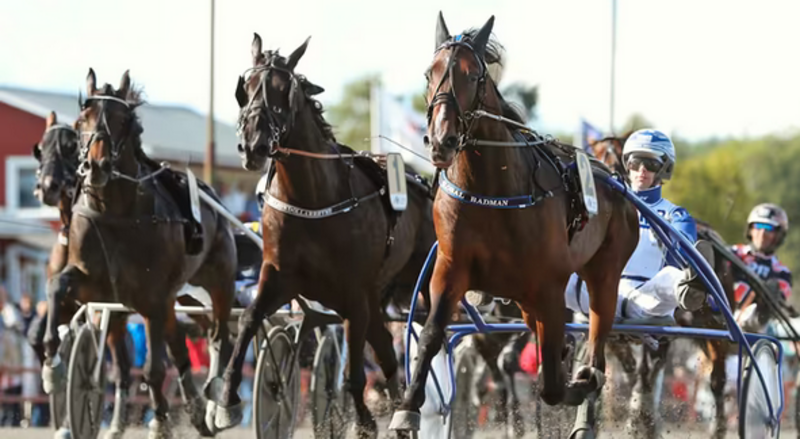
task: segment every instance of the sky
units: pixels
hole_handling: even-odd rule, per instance
[[[441,9],[452,34],[481,25],[495,14],[494,34],[507,52],[501,87],[517,80],[540,88],[537,128],[546,132],[573,131],[582,117],[608,132],[610,121],[611,0],[561,1],[404,0],[395,2],[375,0],[217,0],[215,12],[214,112],[216,118],[233,123],[238,113],[234,92],[238,75],[251,66],[250,47],[254,31],[261,35],[265,49],[278,48],[287,55],[311,35],[308,49],[296,70],[327,90],[320,97],[325,106],[338,101],[347,82],[371,73],[379,73],[388,91],[398,94],[420,93],[424,85],[423,73],[433,57],[436,16]],[[800,25],[800,1],[618,0],[615,104],[614,119],[617,129],[633,114],[638,112],[660,129],[687,139],[789,133],[800,128]],[[89,66],[96,71],[98,82],[116,85],[125,69],[130,69],[133,81],[143,86],[149,102],[189,106],[205,114],[209,109],[210,0],[1,0],[0,9],[0,84],[74,93],[84,89]]]

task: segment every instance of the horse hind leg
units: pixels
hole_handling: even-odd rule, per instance
[[[668,351],[669,343],[664,341],[654,350],[646,346],[642,346],[642,355],[637,372],[637,380],[632,392],[627,429],[637,438],[659,438],[660,418],[656,408],[660,398],[660,390]]]
[[[105,439],[114,439],[122,437],[127,426],[127,408],[131,378],[130,371],[132,362],[125,341],[127,314],[113,314],[109,324],[109,333],[107,341],[115,371],[116,383],[113,415],[108,429],[105,435]]]
[[[711,344],[712,356],[712,370],[710,380],[710,388],[715,400],[715,416],[712,422],[712,438],[717,439],[724,439],[727,432],[727,423],[725,407],[725,397],[724,392],[727,379],[726,374],[725,362],[726,356],[726,345],[721,342],[715,342]]]

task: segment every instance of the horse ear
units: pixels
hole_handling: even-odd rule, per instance
[[[323,88],[306,80],[304,84],[304,90],[306,95],[308,96],[312,96],[320,94],[324,92]]]
[[[127,95],[130,88],[131,82],[129,72],[127,69],[123,74],[121,78],[120,83],[118,90],[118,94],[120,98],[124,99]]]
[[[304,99],[302,87],[299,80],[295,76],[291,80],[289,95],[289,103],[293,112],[298,110],[302,107]]]
[[[46,120],[46,126],[45,128],[47,129],[51,127],[57,123],[57,117],[55,112],[51,111],[47,117]]]
[[[293,71],[301,57],[303,56],[307,48],[311,35],[296,49],[290,54],[287,60],[287,66],[290,71]]]
[[[92,68],[90,68],[86,79],[87,83],[87,95],[89,96],[93,96],[97,89],[96,88],[96,78],[95,73]]]
[[[263,57],[262,48],[262,40],[260,36],[256,33],[254,33],[254,37],[253,41],[251,45],[251,53],[253,60],[253,65],[256,66],[260,60],[261,57]]]
[[[438,17],[436,29],[436,45],[435,49],[437,49],[443,44],[451,38],[448,30],[444,20],[442,12],[440,10]]]
[[[245,82],[243,76],[239,76],[239,78],[235,95],[239,106],[242,108],[247,105],[248,101],[248,96],[246,91],[244,87]]]
[[[492,31],[493,26],[494,22],[494,18],[493,14],[486,23],[480,30],[475,37],[473,41],[473,48],[476,53],[482,57],[484,56],[486,46],[489,40],[489,37]]]

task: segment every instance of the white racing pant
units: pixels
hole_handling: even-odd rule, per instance
[[[620,283],[615,316],[616,320],[629,319],[642,319],[656,317],[671,316],[679,305],[676,292],[678,283],[684,276],[683,271],[675,267],[666,266],[651,279],[645,282],[622,279]],[[590,302],[586,283],[582,282],[579,292],[576,288],[578,277],[574,272],[569,280],[565,293],[566,305],[572,311],[581,313],[588,316],[590,311]]]

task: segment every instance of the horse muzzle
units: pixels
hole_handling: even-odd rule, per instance
[[[58,206],[60,200],[60,196],[63,186],[63,182],[57,180],[49,175],[43,178],[39,184],[38,182],[34,191],[34,196],[42,203],[49,206]]]

